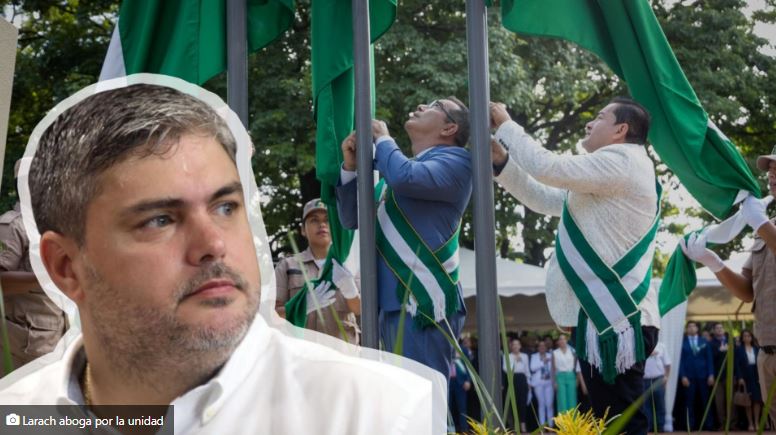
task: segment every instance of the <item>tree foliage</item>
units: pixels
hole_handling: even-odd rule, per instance
[[[712,0],[682,1],[654,0],[653,8],[691,84],[710,116],[751,161],[776,143],[774,103],[776,98],[776,61],[768,51],[770,42],[754,34],[755,23],[776,21],[774,0],[767,0],[766,9],[747,16],[745,0]],[[294,27],[273,44],[250,57],[249,72],[250,132],[257,150],[252,163],[266,200],[263,211],[274,254],[291,251],[286,235],[299,227],[303,202],[317,196],[319,187],[314,175],[314,120],[311,105],[309,0],[298,0]],[[21,26],[1,207],[10,208],[16,196],[11,173],[14,161],[21,155],[32,128],[53,105],[82,87],[96,81],[119,8],[115,0],[0,0],[5,16]],[[491,7],[488,15],[491,100],[506,102],[513,117],[550,150],[574,154],[585,125],[610,98],[628,91],[598,59],[573,45],[559,40],[518,37],[500,26],[498,7]],[[399,3],[396,23],[375,45],[377,117],[384,119],[402,147],[408,151],[410,145],[402,127],[409,112],[419,104],[452,94],[468,101],[465,11],[465,0],[407,0]],[[500,188],[495,189],[496,242],[501,255],[543,266],[551,247],[557,221],[526,209]],[[676,204],[665,203],[663,214],[668,218],[661,231],[675,233],[683,230]],[[223,73],[204,86],[224,97],[227,82]],[[678,182],[663,165],[658,167],[665,190],[676,188]],[[464,218],[462,244],[473,245],[470,211]],[[702,211],[688,211],[703,218]]]
[[[113,22],[118,6],[114,1],[100,0],[84,1],[70,0],[0,1],[0,10],[4,11],[5,18],[19,26],[19,37],[8,134],[2,184],[3,194],[0,198],[3,210],[12,207],[17,197],[13,171],[15,161],[22,156],[28,139],[34,127],[55,104],[84,87],[96,81],[113,27]]]

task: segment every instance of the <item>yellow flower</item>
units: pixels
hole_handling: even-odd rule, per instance
[[[602,419],[595,418],[591,409],[582,414],[576,406],[575,408],[562,413],[558,415],[554,418],[555,427],[547,430],[563,435],[599,435],[603,433],[606,428],[606,413]]]

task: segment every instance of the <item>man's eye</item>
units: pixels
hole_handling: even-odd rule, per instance
[[[167,215],[159,215],[149,219],[145,221],[142,225],[142,227],[147,228],[161,228],[165,226],[170,225],[173,221],[171,217]]]
[[[228,216],[232,214],[237,210],[238,206],[237,202],[229,201],[231,202],[226,202],[218,206],[217,211],[222,214]]]

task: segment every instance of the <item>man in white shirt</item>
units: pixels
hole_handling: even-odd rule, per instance
[[[671,360],[663,343],[659,342],[645,362],[644,377],[644,387],[645,391],[652,388],[651,392],[647,397],[644,403],[644,412],[648,416],[650,432],[671,431],[666,429],[665,422],[666,411],[665,406],[665,385],[670,374]]]
[[[2,404],[85,405],[99,417],[102,411],[94,405],[173,405],[174,433],[429,433],[431,429],[431,382],[405,370],[342,355],[326,347],[287,337],[256,316],[261,279],[246,198],[237,165],[237,139],[248,141],[244,130],[232,132],[213,106],[173,88],[140,83],[112,89],[107,84],[91,87],[92,95],[74,105],[73,97],[51,112],[60,114],[45,126],[29,166],[29,198],[34,216],[40,250],[35,262],[41,273],[78,306],[83,333],[68,344],[61,359],[3,383],[0,398]],[[171,80],[202,99],[203,90]],[[247,145],[241,141],[240,158],[248,160]]]
[[[658,212],[658,197],[654,168],[645,148],[650,116],[642,106],[627,98],[616,98],[605,107],[587,124],[582,145],[587,155],[561,155],[546,150],[511,119],[503,104],[491,103],[491,124],[497,130],[491,147],[496,179],[505,189],[533,211],[553,216],[562,216],[556,241],[556,255],[549,260],[546,289],[548,307],[555,322],[562,327],[577,326],[575,345],[595,414],[601,418],[608,408],[609,415],[621,413],[641,395],[644,360],[656,343],[659,323],[656,291],[648,286]],[[646,416],[638,412],[625,429],[628,434],[645,433]]]

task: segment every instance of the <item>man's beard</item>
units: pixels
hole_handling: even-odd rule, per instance
[[[222,263],[210,263],[202,267],[197,274],[174,291],[167,307],[148,307],[139,305],[132,296],[132,289],[119,290],[111,288],[87,260],[88,286],[90,291],[87,304],[93,324],[93,332],[103,353],[117,369],[136,378],[142,379],[158,370],[165,371],[173,366],[196,377],[207,376],[224,363],[245,335],[256,314],[258,303],[258,293],[237,273]],[[247,299],[244,310],[232,319],[228,319],[216,326],[210,326],[184,323],[175,317],[180,302],[207,281],[219,277],[229,278]],[[200,302],[214,308],[227,305],[229,300],[222,298],[215,298]],[[215,309],[213,315],[220,315]]]

